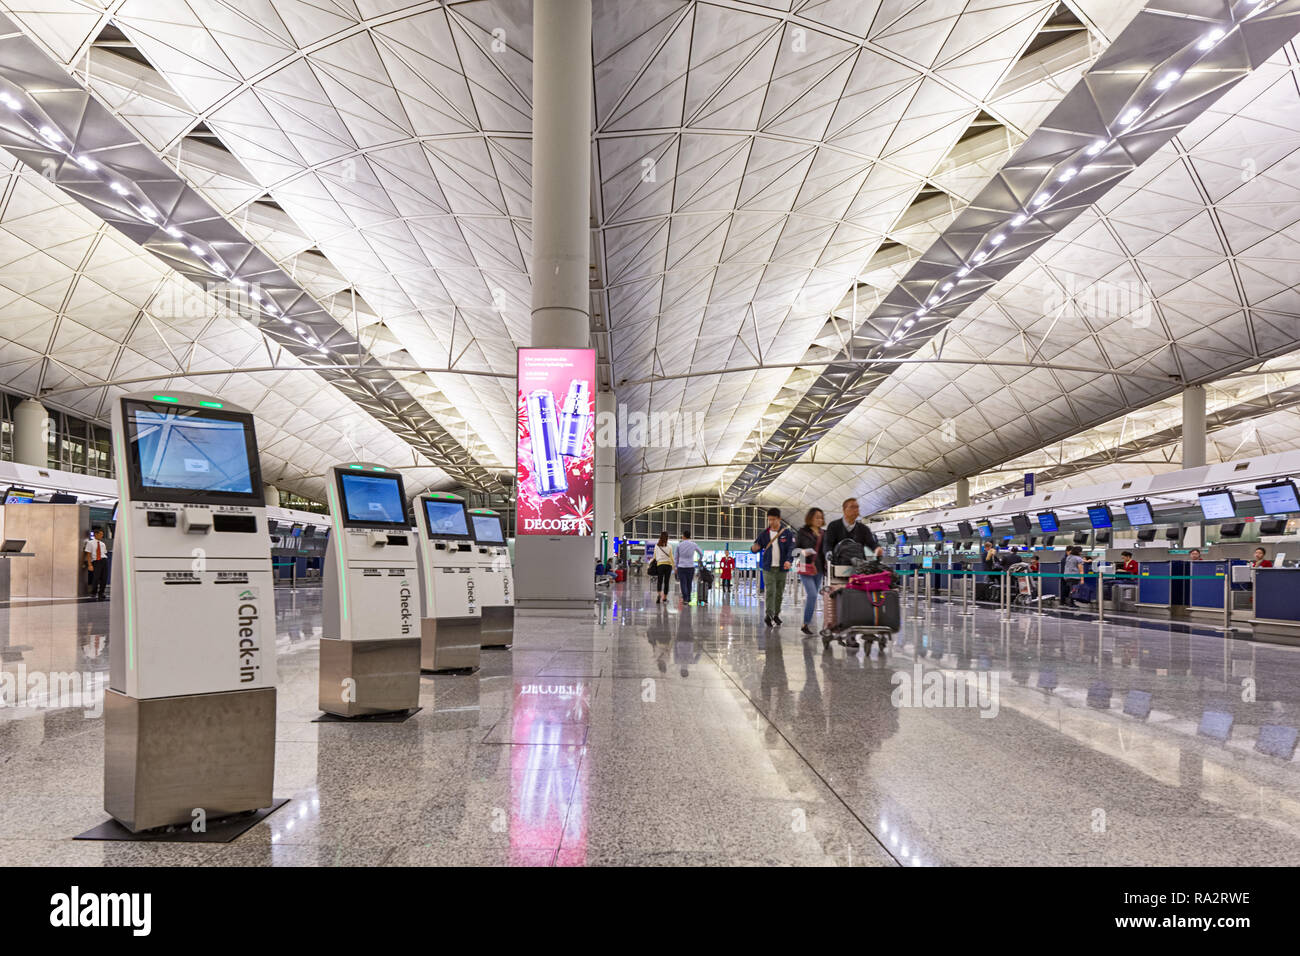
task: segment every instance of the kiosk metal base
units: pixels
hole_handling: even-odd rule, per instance
[[[224,843],[229,843],[252,828],[289,802],[288,798],[278,798],[268,807],[214,820],[208,819],[204,830],[195,832],[190,823],[134,832],[112,818],[76,836],[73,840],[107,842]]]
[[[319,642],[320,652],[318,707],[324,712],[342,717],[353,717],[414,709],[418,707],[421,648],[421,638],[408,638],[350,641],[322,637]]]
[[[238,691],[137,700],[110,688],[105,695],[105,734],[104,809],[132,833],[173,825],[191,825],[196,808],[203,810],[209,821],[272,806],[276,717],[276,691],[273,687]]]
[[[481,647],[510,647],[513,643],[515,610],[514,606],[483,606],[482,611],[481,638]]]
[[[452,670],[477,670],[480,662],[481,632],[481,617],[458,617],[454,618],[422,618],[421,623],[421,643],[420,666],[421,671],[434,672]]]

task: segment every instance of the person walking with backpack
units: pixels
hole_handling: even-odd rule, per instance
[[[793,562],[795,547],[795,534],[789,527],[782,527],[780,508],[770,508],[767,513],[767,527],[760,532],[750,550],[760,554],[759,565],[763,568],[766,580],[765,623],[769,626],[781,624],[780,611],[787,575]]]
[[[803,526],[796,535],[796,548],[800,554],[799,579],[805,591],[805,604],[801,632],[809,636],[813,633],[810,627],[818,602],[818,598],[826,573],[825,558],[822,549],[823,528],[825,521],[824,511],[814,506],[807,511]]]
[[[656,603],[661,603],[667,601],[668,587],[668,582],[673,572],[673,557],[668,545],[668,534],[665,530],[660,535],[653,552],[653,571],[657,581],[657,590]]]

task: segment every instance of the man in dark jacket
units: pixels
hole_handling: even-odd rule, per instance
[[[869,555],[874,552],[877,557],[883,557],[883,549],[868,526],[858,521],[859,507],[856,498],[848,498],[842,504],[842,516],[830,522],[827,526],[823,542],[823,552],[828,567],[833,565],[833,556],[836,545],[842,540],[851,539],[862,545],[865,553]]]
[[[782,527],[781,514],[779,508],[770,508],[767,513],[767,527],[759,533],[750,550],[760,554],[759,563],[766,577],[766,607],[765,622],[768,626],[781,624],[780,611],[787,575],[793,562],[795,545],[795,533],[790,527]]]

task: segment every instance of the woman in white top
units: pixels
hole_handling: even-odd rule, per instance
[[[654,549],[653,558],[655,565],[654,572],[657,579],[657,592],[656,603],[661,603],[667,601],[668,583],[674,572],[674,561],[671,551],[668,546],[668,534],[666,531],[661,533]]]

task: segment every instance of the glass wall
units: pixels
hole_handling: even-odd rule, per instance
[[[719,540],[744,541],[753,540],[765,525],[767,506],[749,505],[723,506],[717,497],[692,497],[661,504],[642,513],[624,519],[622,533],[625,538],[640,540],[656,539],[660,532],[667,531],[672,539],[678,539],[683,531],[689,531],[696,540]]]
[[[114,477],[110,429],[54,409],[46,409],[52,423],[46,466],[70,472],[108,478]],[[26,397],[0,391],[0,456],[5,460],[13,460],[13,411]]]

